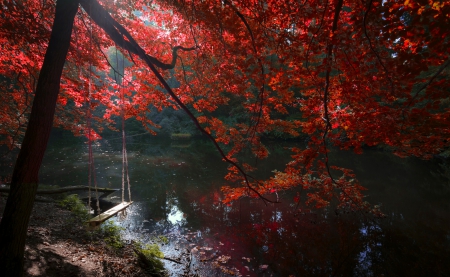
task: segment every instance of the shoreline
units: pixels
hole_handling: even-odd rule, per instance
[[[90,236],[86,229],[71,211],[62,208],[56,203],[35,202],[30,219],[27,235],[24,256],[24,276],[29,277],[43,276],[48,277],[74,276],[99,277],[118,277],[153,276],[143,268],[145,264],[134,251],[135,247],[132,242],[124,242],[122,248],[114,249],[106,243],[103,239]],[[213,258],[206,260],[202,257],[198,256],[199,248],[182,235],[175,238],[176,246],[171,252],[171,257],[162,258],[168,276],[198,277],[203,276],[241,276],[238,272],[224,269],[224,267],[215,265]],[[2,215],[6,201],[5,195],[0,195],[0,215]],[[212,257],[217,258],[214,254]]]

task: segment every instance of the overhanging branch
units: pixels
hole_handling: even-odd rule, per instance
[[[115,43],[131,53],[138,55],[147,65],[155,75],[167,92],[179,106],[190,118],[198,129],[199,130],[210,139],[224,160],[236,168],[243,176],[247,187],[257,195],[264,201],[274,203],[278,202],[267,199],[261,195],[256,189],[252,187],[248,179],[248,175],[239,165],[228,158],[212,135],[207,132],[200,124],[196,118],[176,95],[171,88],[158,71],[155,66],[159,67],[154,61],[160,62],[155,58],[146,54],[144,50],[139,45],[125,28],[112,18],[110,14],[95,0],[81,0],[80,4],[90,16],[98,26],[102,28],[111,38]],[[186,48],[179,46],[175,50],[181,49],[186,51],[195,49],[197,48]]]
[[[96,0],[81,0],[80,2],[82,7],[98,26],[104,30],[117,45],[134,54],[139,55],[139,49],[140,47],[134,40],[124,27],[113,18],[110,15]],[[178,55],[178,50],[187,51],[192,51],[198,48],[197,46],[188,48],[181,46],[176,46],[172,48],[172,59],[171,63],[165,63],[150,55],[145,54],[148,60],[161,69],[166,70],[172,69],[175,67]]]
[[[333,51],[333,41],[330,41],[327,47],[327,53],[326,64],[327,68],[326,72],[324,94],[323,98],[324,112],[324,116],[326,123],[324,133],[322,138],[325,151],[325,164],[328,175],[334,185],[340,189],[343,194],[350,199],[351,202],[356,205],[360,205],[357,200],[353,199],[334,178],[331,172],[329,162],[328,152],[326,139],[328,133],[332,128],[329,116],[328,105],[330,78],[331,67]],[[342,10],[343,0],[337,0],[333,21],[332,28],[332,35],[336,32],[338,24],[341,8]]]
[[[231,8],[235,13],[241,20],[245,26],[249,33],[251,38],[253,51],[258,62],[258,66],[260,67],[261,85],[259,95],[258,95],[260,99],[259,104],[259,109],[257,118],[254,125],[252,137],[256,134],[256,131],[262,116],[263,105],[264,103],[265,82],[265,78],[264,69],[261,59],[258,55],[254,36],[251,28],[244,16],[230,1],[226,0],[224,0],[224,3],[230,6]]]

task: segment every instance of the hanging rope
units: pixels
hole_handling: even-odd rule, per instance
[[[92,179],[94,182],[96,201],[97,212],[99,215],[101,211],[99,201],[97,181],[96,176],[94,159],[92,147],[92,143],[91,120],[92,116],[90,106],[91,108],[91,89],[92,83],[91,85],[92,73],[92,22],[90,25],[90,53],[89,58],[88,91],[85,95],[86,111],[88,135],[88,150],[89,162],[88,185],[88,206],[91,210],[91,193]]]
[[[125,72],[124,61],[124,57],[122,54],[122,65],[123,75],[120,90],[121,88],[121,110],[122,132],[122,186],[122,202],[126,201],[124,196],[125,186],[125,176],[126,174],[126,179],[128,190],[128,194],[129,202],[131,202],[131,193],[129,176],[128,165],[127,153],[126,146],[125,120],[125,97],[124,92]],[[117,52],[116,53],[116,59],[117,57]],[[116,50],[117,51],[117,47]]]
[[[90,94],[88,90],[86,93],[85,86],[82,86],[81,90],[85,92],[84,95],[84,102],[86,106],[86,119],[88,138],[88,208],[91,212],[91,195],[92,165],[92,152],[90,128],[90,119],[89,100]],[[83,80],[82,79],[83,74],[82,69],[81,52],[78,43],[78,30],[77,26],[81,26],[79,17],[78,20],[79,24],[74,26],[75,32],[75,38],[76,48],[78,55],[80,65],[78,75],[79,80]]]
[[[121,118],[122,140],[122,195],[121,200],[123,204],[125,201],[125,174],[126,176],[126,181],[128,188],[128,198],[131,203],[131,192],[129,175],[128,166],[128,162],[126,146],[125,120],[125,100],[124,89],[125,75],[125,71],[124,60],[125,58],[122,54],[122,74],[120,73],[117,44],[115,48],[116,66],[112,68],[114,72],[114,77],[116,84],[120,85],[119,89],[120,99]],[[125,215],[125,209],[122,214]],[[119,80],[121,76],[121,81]],[[115,0],[114,3],[115,6]]]

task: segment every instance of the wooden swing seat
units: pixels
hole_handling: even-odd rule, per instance
[[[122,211],[132,204],[134,202],[130,201],[132,202],[123,202],[106,211],[99,215],[87,221],[90,227],[95,227],[100,225],[105,221],[115,215],[121,211]]]

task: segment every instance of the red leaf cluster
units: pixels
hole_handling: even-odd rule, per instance
[[[200,124],[222,145],[228,147],[227,159],[239,163],[238,154],[249,148],[257,158],[270,158],[270,154],[260,139],[271,132],[290,137],[309,136],[309,143],[305,149],[292,148],[292,161],[266,181],[251,181],[251,185],[261,194],[269,193],[300,186],[307,191],[307,202],[319,207],[325,206],[334,198],[338,198],[341,205],[353,208],[365,206],[361,192],[362,188],[348,169],[336,168],[342,175],[334,177],[330,172],[331,161],[327,158],[328,144],[361,152],[363,146],[389,145],[398,155],[429,158],[449,147],[450,116],[448,107],[449,69],[448,49],[450,4],[445,1],[332,1],[324,0],[302,1],[196,1],[105,1],[101,3],[121,25],[125,27],[160,69],[165,78],[179,81],[173,90],[182,102],[197,112]],[[84,134],[87,111],[95,116],[94,128],[98,133],[124,110],[125,118],[137,118],[151,133],[157,125],[148,118],[151,106],[159,110],[167,107],[178,108],[143,62],[130,56],[120,45],[114,45],[105,32],[91,21],[86,12],[80,9],[75,22],[60,93],[55,124],[71,130],[78,135]],[[17,146],[24,131],[39,71],[51,29],[54,7],[53,1],[26,0],[22,1],[3,1],[0,19],[0,75],[3,89],[0,104],[1,143],[12,147]],[[245,195],[254,196],[258,195],[247,188],[223,187],[226,203]],[[226,120],[218,115],[218,108],[236,105],[232,111],[239,111],[239,120]],[[120,63],[106,58],[118,56],[110,53],[113,45],[131,62],[120,71]],[[237,182],[245,180],[235,167],[231,167],[227,179]],[[107,77],[110,70],[116,71],[115,78]],[[230,112],[229,119],[238,118],[238,114]]]

